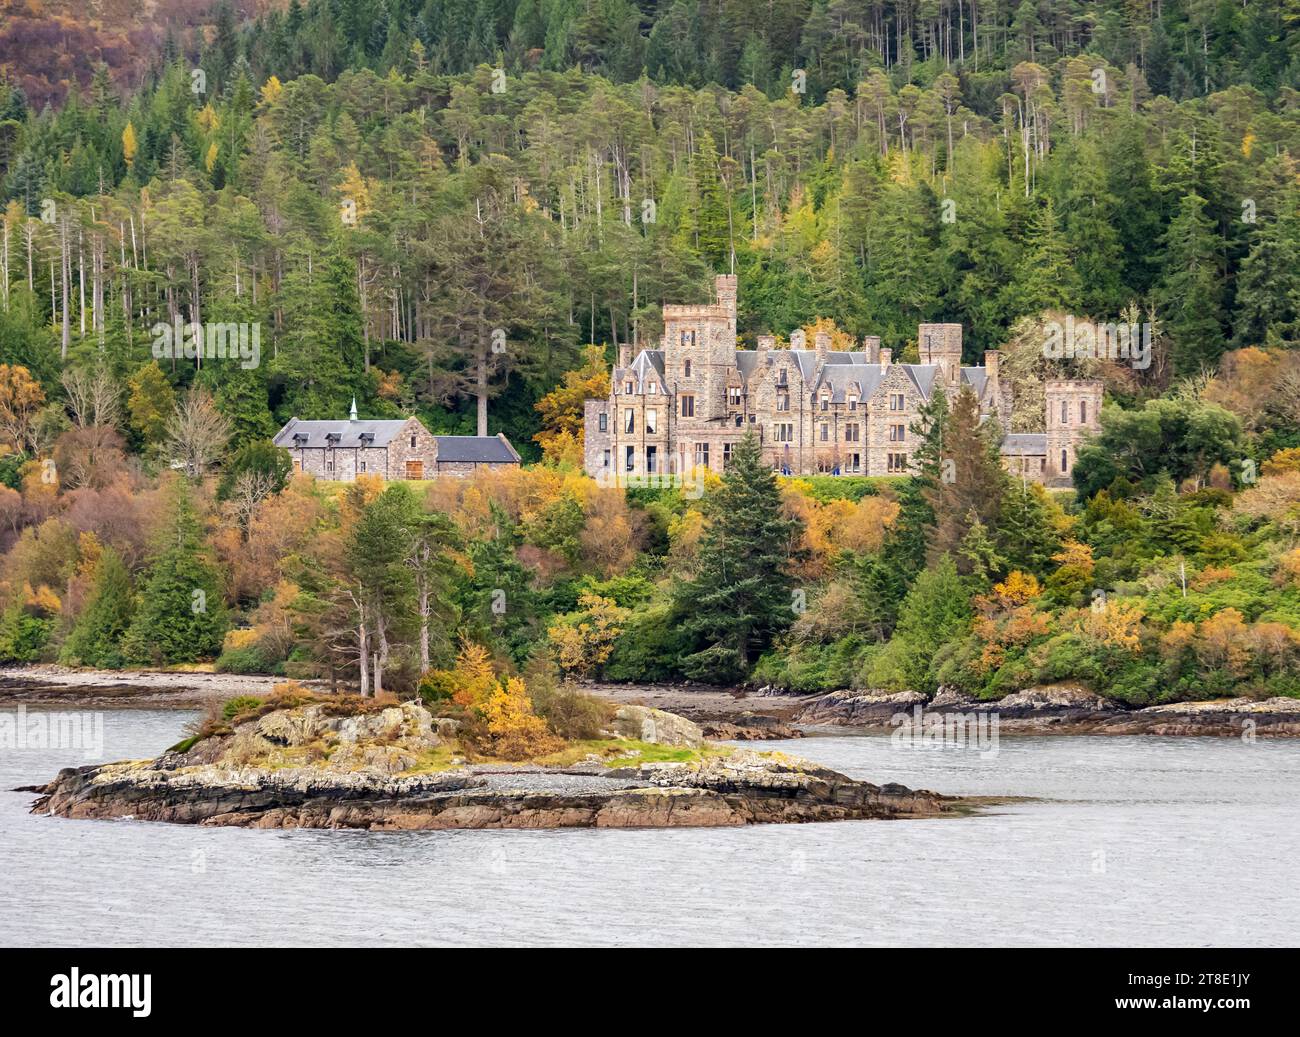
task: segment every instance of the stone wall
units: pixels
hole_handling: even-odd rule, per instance
[[[1100,431],[1100,412],[1103,394],[1103,383],[1098,380],[1051,379],[1044,382],[1047,443],[1045,480],[1048,484],[1068,482],[1071,477],[1078,446],[1083,437]]]
[[[406,461],[422,461],[423,478],[432,478],[437,471],[438,449],[437,441],[418,418],[411,417],[406,422],[397,436],[389,443],[388,450],[388,479],[403,479],[407,477]]]

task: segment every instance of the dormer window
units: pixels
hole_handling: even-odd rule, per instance
[[[338,433],[328,433],[326,437],[327,445],[331,448],[337,447],[341,439],[341,435]]]
[[[634,383],[631,381],[627,381],[625,385],[624,393],[629,395],[634,393]]]
[[[829,410],[830,402],[830,397],[828,394],[824,394],[821,398],[821,410],[825,411]]]
[[[657,382],[652,381],[647,384],[647,392],[650,394],[657,394]]]
[[[373,433],[366,432],[359,435],[359,439],[364,446],[369,446],[373,445],[374,437]]]
[[[848,411],[856,411],[858,402],[858,396],[850,394],[847,399],[848,407]]]
[[[301,448],[305,447],[309,437],[304,433],[297,433],[293,435],[293,440],[296,447]]]

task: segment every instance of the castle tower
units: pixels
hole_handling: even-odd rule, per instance
[[[676,398],[677,417],[682,427],[697,423],[716,422],[726,417],[726,396],[729,372],[735,363],[737,306],[737,275],[718,275],[715,279],[716,303],[701,305],[665,305],[663,309],[664,331],[663,343],[667,388]]]
[[[1103,395],[1103,383],[1099,380],[1048,379],[1045,383],[1045,408],[1047,481],[1067,481],[1071,477],[1078,446],[1083,437],[1101,431],[1099,418]]]
[[[918,326],[918,345],[921,363],[925,365],[934,365],[943,368],[945,391],[950,397],[960,384],[962,355],[962,324],[922,324]]]

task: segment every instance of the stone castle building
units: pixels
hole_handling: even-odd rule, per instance
[[[963,387],[975,393],[982,415],[1010,417],[1012,385],[1000,375],[998,351],[986,351],[983,366],[963,366],[961,324],[921,324],[918,329],[919,364],[896,363],[877,337],[866,337],[862,351],[832,351],[830,334],[818,333],[810,350],[796,331],[789,349],[776,349],[773,336],[759,336],[755,351],[736,348],[737,280],[733,274],[716,277],[714,304],[664,306],[664,334],[659,349],[642,349],[633,357],[625,345],[612,373],[610,397],[585,401],[585,469],[596,478],[616,479],[689,473],[698,464],[722,472],[736,443],[751,429],[759,437],[765,461],[782,474],[903,475],[913,470],[912,453],[919,445],[912,428],[937,385],[951,401]],[[1067,484],[1082,435],[1098,431],[1103,386],[1100,381],[1050,380],[1046,384],[1046,433],[1008,433],[1001,445],[1005,463],[1014,474],[1049,484]]]
[[[285,448],[293,460],[295,470],[312,474],[318,479],[351,482],[360,474],[377,475],[385,480],[428,479],[443,475],[467,475],[479,468],[498,468],[518,465],[521,459],[505,436],[451,436],[431,434],[419,419],[413,416],[395,420],[358,420],[354,400],[349,420],[301,420],[294,416],[274,438],[275,445]]]

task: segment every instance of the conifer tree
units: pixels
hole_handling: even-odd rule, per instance
[[[133,604],[129,575],[119,553],[111,547],[105,547],[99,556],[92,593],[63,645],[59,660],[64,664],[119,669],[123,663],[121,640],[130,626]]]
[[[219,652],[227,621],[222,602],[221,582],[215,567],[208,559],[202,529],[188,486],[178,480],[174,490],[171,511],[146,576],[133,620],[122,643],[123,656],[130,662],[149,664],[192,662]]]
[[[757,652],[768,646],[773,635],[786,627],[795,617],[792,581],[788,568],[799,523],[784,514],[775,476],[763,463],[758,439],[751,431],[735,447],[720,487],[705,501],[709,523],[702,538],[694,580],[681,582],[676,591],[678,605],[685,617],[684,625],[700,649],[683,658],[683,669],[690,677],[727,681],[743,675]]]

